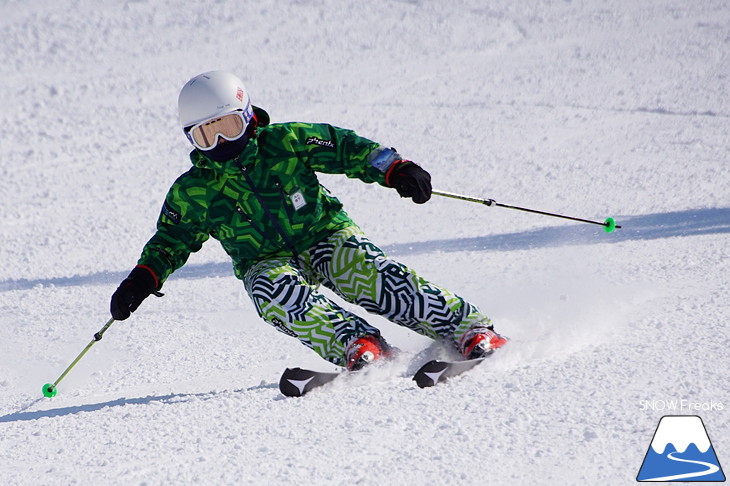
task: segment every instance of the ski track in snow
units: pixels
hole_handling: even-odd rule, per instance
[[[0,484],[421,484],[425,485],[540,484],[632,484],[662,411],[640,409],[640,400],[681,398],[700,403],[720,401],[725,409],[700,412],[722,464],[730,451],[728,368],[730,305],[730,95],[730,11],[725,2],[642,1],[508,2],[343,1],[218,2],[215,7],[199,2],[8,2],[0,4],[2,122],[0,292]],[[165,298],[149,298],[132,318],[114,325],[62,382],[54,399],[41,398],[41,386],[56,379],[106,321],[110,296],[151,235],[166,189],[188,167],[186,142],[176,122],[177,91],[189,77],[210,69],[232,69],[244,79],[255,103],[269,110],[273,121],[327,121],[392,146],[430,170],[435,188],[591,219],[614,216],[623,229],[609,235],[595,227],[436,197],[419,207],[386,189],[328,174],[320,177],[372,240],[418,272],[480,306],[513,342],[484,364],[442,386],[421,390],[408,377],[423,361],[444,355],[443,348],[377,317],[368,316],[403,353],[398,360],[337,381],[301,399],[284,399],[276,388],[280,373],[288,366],[334,369],[307,349],[261,322],[219,245],[212,240],[164,285]]]

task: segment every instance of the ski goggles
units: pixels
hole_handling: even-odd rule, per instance
[[[246,110],[238,110],[234,112],[220,116],[214,117],[187,128],[184,130],[187,137],[192,144],[198,149],[204,151],[211,150],[217,146],[221,138],[230,141],[238,140],[244,133],[253,116],[253,112],[249,105]]]

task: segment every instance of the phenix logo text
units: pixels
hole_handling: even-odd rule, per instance
[[[641,409],[644,411],[652,410],[653,411],[670,411],[679,412],[690,411],[694,412],[701,411],[720,411],[724,409],[724,405],[720,402],[713,400],[709,402],[696,402],[685,399],[679,399],[657,400],[651,399],[653,400],[641,400],[639,401]]]

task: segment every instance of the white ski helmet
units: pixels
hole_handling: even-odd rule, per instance
[[[224,71],[210,71],[196,76],[189,80],[182,88],[178,98],[179,120],[184,130],[204,121],[240,110],[246,123],[249,124],[254,115],[249,95],[242,81],[232,73]]]

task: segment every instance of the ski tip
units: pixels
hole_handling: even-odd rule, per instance
[[[287,397],[299,397],[306,393],[304,386],[298,386],[302,380],[296,380],[303,370],[300,368],[287,368],[282,375],[280,379],[279,386],[280,392]]]
[[[423,365],[416,373],[413,378],[420,388],[432,387],[450,378],[461,374],[471,369],[484,361],[488,357],[483,357],[468,360],[452,361],[443,361],[433,360]]]
[[[448,366],[448,363],[436,360],[432,360],[423,365],[414,375],[413,379],[417,384],[419,388],[423,388],[435,386],[441,379],[443,373]]]
[[[341,372],[321,372],[299,368],[287,368],[282,375],[279,384],[279,388],[282,394],[288,397],[300,397],[306,394],[313,389],[321,386],[327,384],[342,374]]]

